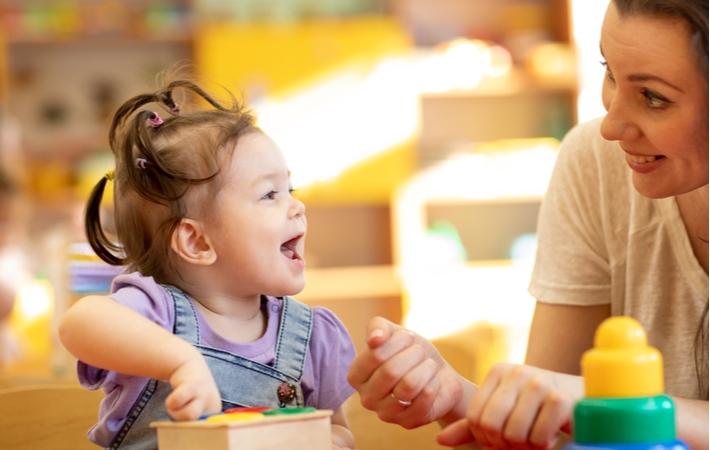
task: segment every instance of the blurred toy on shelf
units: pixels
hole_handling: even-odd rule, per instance
[[[141,1],[123,2],[111,0],[93,1],[79,0],[71,2],[64,1],[32,2],[6,0],[0,4],[0,23],[11,41],[38,41],[104,38],[153,38],[157,39],[178,38],[187,39],[192,26],[192,13],[184,0],[163,1],[159,2],[145,0]]]
[[[70,245],[69,259],[67,263],[68,283],[68,288],[73,295],[80,296],[84,296],[90,294],[105,294],[109,292],[112,280],[116,276],[123,270],[123,267],[117,266],[112,266],[102,261],[93,251],[88,243],[75,243]]]

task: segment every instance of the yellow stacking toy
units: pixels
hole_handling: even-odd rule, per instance
[[[594,341],[594,347],[583,355],[581,363],[582,373],[585,383],[585,397],[578,402],[575,408],[573,421],[574,441],[566,446],[564,450],[595,450],[606,449],[613,450],[688,450],[687,445],[676,439],[674,402],[664,392],[662,356],[658,350],[648,345],[645,332],[640,324],[633,318],[620,316],[607,319],[597,329]]]

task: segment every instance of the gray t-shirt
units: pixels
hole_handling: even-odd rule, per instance
[[[666,393],[688,398],[700,398],[694,355],[694,341],[703,309],[708,299],[708,277],[694,254],[674,197],[659,199],[650,199],[635,191],[624,155],[617,142],[607,141],[600,135],[601,118],[576,126],[564,139],[540,213],[538,232],[538,251],[529,289],[531,295],[543,303],[578,305],[611,304],[611,314],[635,317],[648,333],[649,344],[659,349],[663,356]]]
[[[305,405],[323,409],[337,410],[354,391],[346,381],[347,372],[355,354],[354,347],[346,328],[333,313],[321,307],[314,307],[312,332],[301,383]],[[147,378],[131,376],[90,366],[78,361],[78,375],[81,385],[89,389],[103,389],[106,395],[101,404],[98,423],[89,431],[89,439],[99,446],[109,447],[115,436],[124,424],[136,401],[148,382]],[[135,311],[164,328],[172,331],[174,319],[174,304],[166,290],[155,282],[152,277],[144,277],[137,273],[118,276],[113,282],[111,298]],[[198,321],[200,329],[200,344],[227,351],[263,364],[273,365],[275,358],[275,346],[281,317],[282,301],[268,296],[263,306],[268,314],[267,330],[261,338],[252,343],[242,344],[227,340],[215,332],[198,312]]]

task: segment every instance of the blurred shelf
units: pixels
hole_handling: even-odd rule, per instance
[[[84,45],[96,45],[101,46],[161,44],[191,44],[193,37],[191,33],[189,34],[175,34],[156,36],[83,36],[61,37],[56,36],[36,37],[10,36],[5,41],[9,46],[28,45],[42,45],[61,46]]]
[[[340,299],[348,299],[374,297],[396,297],[401,295],[401,285],[397,269],[390,265],[379,265],[375,266],[361,266],[343,267],[311,268],[306,270],[307,287],[296,297],[304,301],[336,301]]]
[[[319,268],[306,269],[306,289],[294,297],[312,307],[321,306],[330,310],[341,320],[350,334],[356,349],[359,350],[365,347],[367,327],[370,320],[375,316],[383,317],[394,323],[402,323],[402,291],[398,269],[390,265],[377,265],[373,266],[362,266]]]

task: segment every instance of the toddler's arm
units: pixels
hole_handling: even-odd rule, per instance
[[[333,449],[355,449],[355,441],[351,431],[350,431],[345,414],[341,405],[335,412],[331,418],[331,430],[333,446]]]
[[[60,320],[59,333],[62,343],[76,357],[89,365],[126,374],[170,381],[173,391],[166,400],[167,413],[176,420],[194,420],[204,414],[220,412],[222,406],[219,393],[211,373],[203,357],[195,347],[132,310],[105,296],[88,296],[80,300],[69,309]]]

